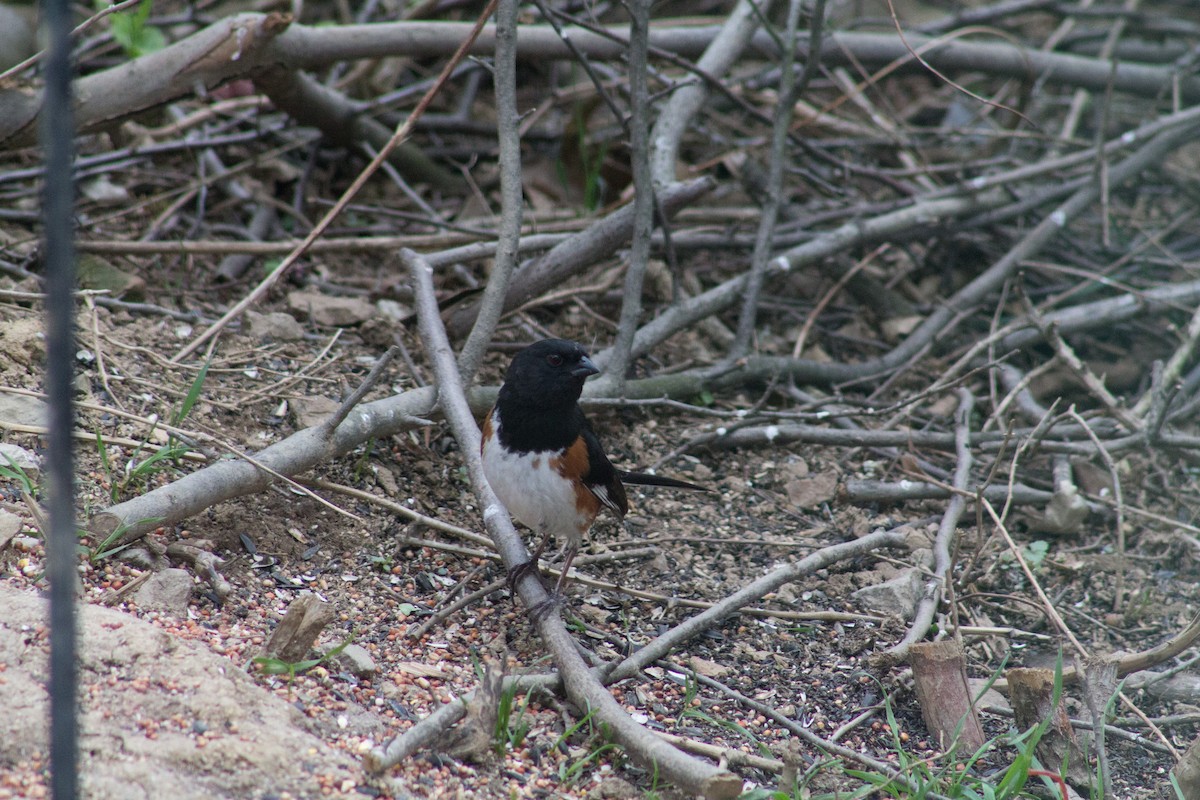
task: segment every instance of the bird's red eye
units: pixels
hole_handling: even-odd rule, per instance
[[[547,361],[551,366],[556,367],[562,366],[564,362],[563,356],[556,354],[552,354],[547,357]]]

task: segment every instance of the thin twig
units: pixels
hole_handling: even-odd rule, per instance
[[[892,531],[878,531],[853,541],[831,545],[757,579],[702,613],[691,617],[652,641],[617,665],[608,674],[608,680],[616,681],[633,676],[646,666],[663,657],[673,648],[712,627],[725,618],[782,586],[838,562],[876,549],[900,547],[906,541],[903,533]]]
[[[655,188],[650,165],[651,151],[649,136],[651,109],[648,81],[647,54],[651,0],[629,0],[627,5],[631,19],[630,34],[629,76],[631,106],[631,117],[628,124],[631,147],[631,165],[634,189],[633,230],[623,289],[621,309],[616,335],[602,379],[608,387],[621,391],[631,364],[631,349],[641,316],[643,284],[650,255],[651,236],[655,219]]]
[[[326,435],[331,434],[345,419],[352,410],[361,403],[366,394],[377,384],[382,377],[385,369],[398,352],[397,346],[390,346],[377,360],[368,374],[351,395],[342,402],[339,407],[322,422],[321,426]]]
[[[500,0],[497,8],[496,45],[493,72],[499,158],[501,218],[498,227],[495,258],[479,307],[475,322],[459,357],[459,366],[464,382],[469,386],[483,359],[503,311],[511,277],[517,266],[523,211],[523,183],[519,126],[520,116],[517,106],[517,35],[519,3],[515,0]]]
[[[734,341],[726,356],[731,361],[741,358],[749,351],[756,324],[760,296],[768,262],[772,254],[775,229],[783,199],[782,191],[789,136],[795,102],[806,81],[798,80],[794,70],[800,16],[805,4],[800,0],[789,0],[781,69],[780,97],[773,116],[772,137],[764,202],[757,232],[745,294]],[[824,12],[824,0],[819,0],[814,8],[812,25],[814,46],[819,48],[821,23]],[[803,75],[810,78],[813,67],[813,59],[809,58]]]
[[[891,666],[905,659],[913,644],[925,638],[933,621],[951,573],[952,565],[951,550],[959,521],[966,508],[966,498],[974,460],[968,443],[971,419],[975,401],[974,395],[964,388],[957,392],[959,404],[955,417],[955,444],[957,463],[953,478],[953,486],[957,491],[951,497],[942,516],[934,542],[934,571],[919,602],[910,627],[901,641],[876,657],[876,663]]]

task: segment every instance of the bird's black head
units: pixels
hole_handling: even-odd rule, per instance
[[[517,354],[509,366],[501,392],[501,397],[524,405],[546,407],[573,404],[580,396],[585,380],[599,371],[582,346],[575,342],[559,339],[547,339],[528,346]]]

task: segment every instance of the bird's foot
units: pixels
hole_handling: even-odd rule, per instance
[[[536,557],[513,567],[508,571],[507,578],[508,586],[510,593],[515,598],[517,594],[517,586],[525,576],[532,572],[540,577],[540,573],[538,570],[537,558]]]
[[[562,606],[565,599],[564,595],[556,591],[551,593],[542,601],[536,604],[529,609],[531,619],[535,624],[541,622],[546,616]]]

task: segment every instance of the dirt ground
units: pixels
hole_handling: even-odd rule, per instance
[[[178,748],[212,749],[212,698],[170,689],[197,665],[219,663],[227,678],[254,701],[219,709],[227,727],[243,732],[230,746],[262,771],[251,796],[372,795],[446,796],[461,792],[484,797],[608,793],[632,796],[661,787],[578,723],[579,715],[551,697],[532,697],[523,711],[524,740],[474,764],[421,753],[380,780],[364,774],[355,758],[475,687],[480,656],[501,653],[512,671],[544,669],[544,654],[520,608],[503,589],[448,617],[415,639],[411,634],[448,600],[501,576],[494,562],[452,548],[478,549],[362,501],[323,492],[357,521],[290,490],[278,489],[230,502],[150,537],[153,544],[190,543],[219,556],[234,592],[221,603],[199,577],[185,601],[168,610],[143,607],[140,593],[114,595],[146,570],[144,549],[80,563],[85,603],[108,603],[168,634],[155,640],[172,658],[126,656],[124,643],[111,645],[117,659],[86,665],[83,693],[85,745],[95,762],[139,760],[149,782],[196,767]],[[710,496],[639,490],[624,532],[608,521],[592,535],[592,550],[617,558],[625,549],[653,547],[649,557],[586,566],[584,576],[663,597],[646,601],[580,580],[569,593],[582,644],[604,659],[616,658],[693,612],[678,601],[715,601],[785,560],[884,527],[935,528],[939,503],[871,509],[839,504],[825,475],[842,479],[879,470],[865,451],[788,446],[679,457],[661,469],[714,487]],[[894,763],[898,741],[912,758],[936,759],[904,670],[874,671],[867,659],[901,638],[905,624],[862,608],[851,592],[894,576],[904,561],[866,559],[841,565],[767,599],[774,610],[813,613],[814,620],[739,615],[636,680],[614,687],[615,697],[653,728],[739,752],[777,757],[790,735],[777,722],[686,676],[698,671],[826,736],[854,721],[838,741]],[[227,336],[187,424],[256,450],[296,430],[296,414],[280,410],[293,399],[329,398],[360,381],[379,351],[356,335],[310,325],[305,341],[269,344],[242,333]],[[1133,539],[1128,566],[1105,554],[1099,530],[1085,540],[1055,541],[1038,571],[1089,646],[1100,652],[1141,648],[1185,626],[1196,600],[1195,567],[1173,538],[1146,534]],[[439,425],[363,448],[319,470],[321,476],[472,531],[482,529],[453,443]],[[1022,600],[1026,581],[992,536],[968,524],[960,532],[959,558],[974,568],[957,590],[973,624],[1013,630],[968,638],[973,677],[985,678],[1003,663],[1052,665],[1056,644],[1038,610]],[[103,357],[112,387],[128,413],[168,417],[189,389],[189,374],[163,366],[178,338],[178,323],[98,310],[81,316],[81,344]],[[373,660],[375,671],[357,674],[335,660],[290,678],[260,674],[250,663],[290,603],[305,590],[318,593],[337,613],[319,641],[328,647],[352,638]],[[715,424],[712,418],[651,407],[593,411],[616,463],[642,467]],[[85,514],[120,496],[167,482],[188,463],[167,466],[124,487],[123,465],[149,452],[109,445],[104,465],[93,440],[78,446],[81,508]],[[1108,743],[1122,798],[1170,798],[1164,775],[1173,761],[1144,734]],[[24,530],[2,553],[6,585],[28,597],[37,590],[43,563],[42,543],[11,482],[8,509],[22,518]],[[18,680],[25,670],[38,676],[46,629],[5,656],[5,694],[29,694],[28,717],[10,716],[13,729],[40,727],[39,686]],[[146,438],[146,427],[83,405],[104,405],[98,357],[81,370],[80,429],[111,437]],[[34,330],[38,310],[5,307],[6,386],[37,389],[37,372],[15,364],[21,351],[36,350],[36,336],[14,343],[13,331]],[[8,796],[34,795],[40,785],[45,756],[27,740],[7,738]],[[1150,717],[1176,717],[1167,733],[1175,747],[1185,747],[1194,729],[1188,703],[1143,696],[1137,702]],[[290,737],[309,737],[302,749],[330,768],[296,784],[294,763],[259,751]],[[244,768],[222,758],[206,763],[206,791],[237,797],[246,791]],[[84,642],[114,623],[116,611],[82,617]],[[377,393],[414,386],[415,377],[402,366],[392,368]],[[850,786],[838,770],[818,771],[813,789]],[[1121,614],[1111,611],[1117,570],[1132,601]],[[308,368],[303,380],[278,394],[271,390],[281,376]],[[742,765],[747,785],[772,785],[774,776]],[[1006,730],[1008,718],[984,714],[989,735]],[[38,437],[11,435],[5,439],[36,452]],[[489,358],[486,380],[495,381],[506,355]],[[83,781],[100,797],[100,774],[87,771]],[[245,735],[252,720],[267,726],[261,735]],[[118,737],[118,745],[91,746],[104,735]],[[84,537],[80,547],[91,554],[100,543]],[[1004,766],[999,752],[989,757],[992,770]]]

